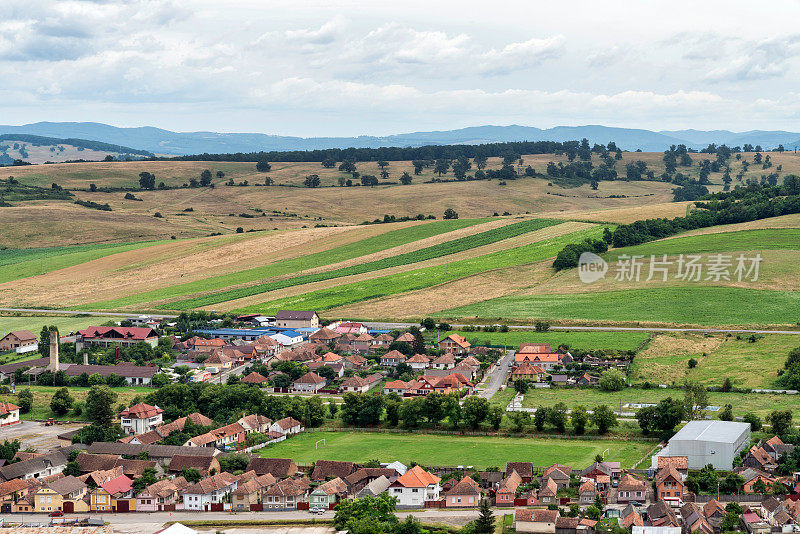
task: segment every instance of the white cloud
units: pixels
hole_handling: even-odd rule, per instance
[[[510,43],[500,50],[491,50],[481,55],[481,68],[484,73],[509,73],[517,70],[529,68],[550,59],[556,59],[564,55],[566,39],[562,34],[542,39],[533,38],[523,42]]]

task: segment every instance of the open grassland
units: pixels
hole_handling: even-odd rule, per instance
[[[372,187],[322,187],[315,189],[290,186],[300,184],[307,173],[319,172],[325,186],[335,184],[342,173],[337,170],[326,171],[314,163],[276,164],[269,176],[284,186],[256,187],[253,183],[263,183],[264,174],[255,172],[253,164],[170,161],[66,164],[14,167],[14,176],[24,184],[41,184],[48,187],[53,181],[73,190],[75,198],[110,205],[112,212],[94,210],[76,205],[71,200],[20,202],[0,210],[0,246],[21,247],[138,240],[204,236],[214,232],[233,233],[240,226],[244,231],[296,228],[318,224],[351,224],[390,215],[409,216],[433,214],[440,218],[446,208],[454,208],[462,218],[488,217],[495,213],[525,214],[546,212],[559,218],[569,218],[588,211],[638,208],[645,205],[669,203],[672,185],[653,181],[624,181],[602,182],[596,191],[587,186],[564,187],[543,178],[521,178],[500,186],[498,181],[431,182],[433,177],[429,168],[409,186],[383,185]],[[222,171],[239,183],[246,179],[251,183],[246,187],[184,188],[134,192],[138,200],[124,199],[125,192],[89,192],[89,185],[93,183],[100,187],[136,187],[140,171],[154,172],[158,180],[178,187],[205,169]],[[403,169],[410,168],[410,162],[390,162],[391,181],[396,181]],[[500,166],[499,160],[490,161],[489,168]],[[369,169],[374,163],[359,163]],[[605,213],[612,221],[613,211]]]
[[[348,267],[309,275],[301,275],[289,279],[251,286],[171,303],[161,306],[166,309],[186,309],[206,306],[299,285],[360,274],[400,266],[417,263],[487,245],[557,224],[559,221],[531,219],[522,221],[491,230],[413,251],[370,262],[362,263]]]
[[[449,466],[462,465],[483,468],[494,466],[503,469],[507,461],[529,461],[538,466],[547,466],[557,462],[568,465],[582,466],[591,464],[595,455],[601,453],[608,447],[607,459],[618,461],[625,467],[629,467],[642,458],[653,445],[649,442],[635,442],[618,440],[573,440],[489,437],[469,437],[427,434],[342,432],[308,432],[260,450],[259,454],[264,457],[290,458],[299,463],[307,464],[321,459],[360,462],[376,459],[382,462],[399,461],[407,465],[413,462],[428,466]],[[325,446],[315,447],[321,438],[326,440]]]
[[[21,420],[40,420],[51,418],[62,420],[88,420],[85,408],[79,416],[72,411],[62,416],[58,416],[51,411],[50,404],[52,397],[59,388],[53,387],[17,384],[17,392],[29,388],[34,394],[34,404],[30,413],[21,415]],[[143,397],[154,390],[152,388],[127,386],[111,388],[118,396],[113,409],[117,409],[118,405],[130,406],[135,396]],[[84,404],[90,388],[76,387],[68,387],[69,391],[75,402]],[[17,402],[17,394],[0,394],[0,401]]]
[[[92,326],[101,325],[109,321],[116,321],[121,318],[83,316],[75,317],[64,315],[45,316],[41,315],[18,316],[12,315],[0,315],[0,332],[4,335],[11,331],[24,330],[28,330],[38,336],[43,326],[55,325],[59,330],[62,335]]]
[[[685,377],[712,386],[719,386],[722,379],[730,378],[736,387],[768,389],[776,387],[777,370],[782,368],[789,352],[800,345],[800,335],[790,335],[770,334],[751,342],[746,335],[741,335],[739,340],[735,335],[707,335],[683,333],[657,335],[648,344],[646,348],[637,354],[631,367],[629,375],[631,381],[640,382],[647,380],[653,383],[680,383]],[[690,358],[697,360],[697,366],[691,370],[687,365]]]
[[[468,332],[455,330],[438,334],[438,339],[454,333],[465,337],[474,345],[488,345],[501,346],[506,345],[511,349],[517,349],[521,343],[549,343],[554,350],[563,345],[567,346],[571,349],[586,350],[612,350],[631,351],[635,350],[648,339],[649,334],[644,332],[615,332],[593,331],[557,331],[541,332],[518,330],[511,330],[507,332]],[[426,332],[425,337],[429,340],[437,340],[437,334],[432,332]]]
[[[443,265],[428,267],[356,283],[342,285],[337,287],[252,305],[245,309],[275,310],[280,309],[324,309],[426,288],[479,273],[501,268],[534,263],[555,255],[565,243],[577,241],[590,237],[598,238],[602,230],[598,227],[571,233],[561,237],[488,254],[474,258],[456,261]]]
[[[239,257],[236,262],[238,269],[226,274],[213,275],[214,269],[192,282],[185,282],[148,291],[137,291],[133,294],[95,303],[91,307],[102,308],[116,308],[209,291],[280,277],[287,277],[377,253],[406,245],[422,244],[437,236],[446,239],[453,231],[454,237],[464,234],[455,232],[493,221],[490,219],[460,219],[456,220],[379,225],[341,230],[317,229],[312,243],[306,243],[294,254],[284,258],[281,253],[264,253],[255,258],[257,267],[243,268],[248,266]],[[296,232],[278,238],[291,244]],[[336,240],[330,238],[341,233],[346,234]],[[511,221],[499,220],[498,224],[506,224]]]
[[[570,408],[580,405],[590,408],[604,403],[615,410],[628,412],[636,410],[623,407],[629,403],[656,403],[665,398],[683,399],[683,391],[679,389],[663,389],[659,388],[649,389],[627,388],[617,392],[604,392],[596,388],[576,388],[554,387],[549,389],[539,388],[530,389],[524,396],[523,407],[552,406],[562,401]],[[708,392],[708,405],[722,407],[726,404],[732,404],[734,416],[742,416],[749,412],[753,412],[763,418],[774,410],[791,409],[794,413],[796,418],[800,418],[800,396],[783,394],[738,393]],[[717,385],[722,385],[723,377],[719,377]],[[708,412],[715,418],[717,412]]]
[[[596,322],[645,323],[660,323],[688,325],[794,325],[799,319],[800,293],[786,291],[752,290],[740,288],[694,286],[690,288],[658,288],[561,294],[529,295],[519,295],[504,297],[443,311],[437,316],[454,319],[471,317],[497,321],[506,320],[510,318],[566,320]]]

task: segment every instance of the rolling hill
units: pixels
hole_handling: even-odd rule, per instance
[[[350,147],[363,148],[420,146],[436,144],[474,144],[513,141],[565,141],[586,138],[592,143],[605,144],[613,140],[624,150],[663,151],[673,144],[685,144],[691,148],[700,149],[711,143],[735,145],[749,143],[770,149],[782,144],[788,149],[800,144],[800,133],[780,131],[754,131],[737,133],[724,130],[703,131],[689,130],[656,132],[644,129],[611,127],[598,125],[562,126],[544,129],[529,126],[511,125],[506,126],[486,125],[450,130],[405,133],[382,136],[332,137],[304,137],[273,135],[260,133],[225,133],[209,131],[177,132],[149,126],[126,128],[91,122],[40,122],[23,125],[0,125],[0,134],[29,134],[62,138],[80,138],[133,147],[154,153],[172,155],[269,151],[307,150]]]

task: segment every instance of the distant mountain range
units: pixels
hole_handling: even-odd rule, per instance
[[[81,122],[40,122],[18,126],[0,126],[0,134],[29,134],[61,138],[77,138],[125,146],[158,154],[181,155],[211,153],[305,150],[354,147],[359,148],[461,144],[519,141],[563,141],[587,138],[592,144],[613,141],[624,150],[663,151],[673,144],[684,144],[691,148],[701,149],[711,143],[739,146],[748,143],[770,149],[782,144],[788,150],[800,145],[800,133],[783,131],[763,131],[733,132],[725,130],[702,131],[696,130],[657,131],[592,125],[570,127],[562,126],[547,129],[515,125],[507,126],[479,126],[452,130],[408,133],[385,136],[331,137],[312,137],[308,138],[251,133],[175,132],[153,127],[121,128],[101,123]]]

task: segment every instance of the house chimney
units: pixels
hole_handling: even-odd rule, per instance
[[[53,373],[59,371],[59,336],[57,331],[51,330],[50,333],[50,367]]]

